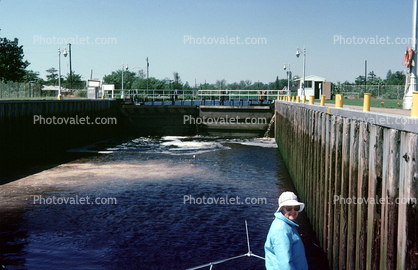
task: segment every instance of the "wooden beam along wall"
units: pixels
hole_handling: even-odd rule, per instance
[[[325,109],[315,109],[316,105],[298,104],[278,101],[276,105],[276,118],[275,137],[279,148],[300,198],[306,205],[306,211],[322,247],[327,254],[331,269],[416,269],[418,265],[418,133],[384,126],[343,116],[337,113],[328,114]],[[364,114],[373,114],[371,111]]]

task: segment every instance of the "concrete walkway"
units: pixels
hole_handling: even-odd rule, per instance
[[[371,107],[370,110],[372,112],[376,112],[383,113],[400,115],[411,116],[411,110],[407,110],[395,108],[372,107]],[[343,108],[348,108],[350,109],[363,111],[363,106],[345,105],[343,105]],[[335,107],[335,104],[331,103],[326,103],[325,106],[330,107]],[[320,102],[315,102],[315,105],[320,105]]]

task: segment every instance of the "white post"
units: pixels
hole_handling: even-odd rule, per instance
[[[124,68],[124,64],[122,64],[122,88],[121,99],[124,99],[124,89],[123,91],[124,87],[123,80],[124,82],[123,78]]]
[[[305,75],[306,59],[306,48],[304,45],[303,54],[303,81],[302,96],[306,95],[305,94]]]
[[[414,54],[413,53],[413,58],[411,72],[410,84],[405,93],[403,101],[403,109],[411,109],[412,107],[412,96],[416,89],[417,64],[417,30],[417,17],[418,9],[417,0],[414,0],[413,9],[413,16],[412,37],[412,47]]]
[[[59,84],[58,97],[57,96],[58,100],[61,100],[61,79],[60,81],[61,77],[61,70],[60,57],[61,51],[60,53],[60,48],[58,48],[59,65],[59,71],[58,82]]]

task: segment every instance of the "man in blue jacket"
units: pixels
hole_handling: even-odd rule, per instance
[[[265,244],[265,257],[266,269],[269,270],[308,269],[304,246],[296,227],[300,226],[295,221],[298,215],[304,208],[304,203],[298,202],[297,197],[293,192],[283,192],[279,198],[279,208],[275,214],[275,218],[271,225]]]

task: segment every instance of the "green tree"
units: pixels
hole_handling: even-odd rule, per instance
[[[176,72],[173,72],[173,78],[174,80],[172,84],[172,89],[182,89],[182,83],[178,72],[174,71]]]
[[[386,78],[384,81],[384,84],[391,85],[405,85],[406,75],[402,73],[404,72],[398,71],[397,70],[394,74],[390,69],[387,73]]]
[[[22,79],[23,82],[35,82],[39,81],[40,77],[39,79],[39,72],[36,72],[32,70],[25,70],[25,74]]]
[[[364,85],[365,83],[365,77],[360,75],[361,76],[358,76],[355,80],[355,84],[358,85]]]
[[[58,70],[57,70],[53,67],[46,70],[46,71],[48,74],[46,76],[47,79],[46,84],[51,85],[59,84],[58,83],[58,73],[57,75]]]
[[[187,80],[183,87],[184,90],[191,90],[191,88]]]
[[[85,87],[86,86],[86,82],[82,79],[82,75],[75,73],[75,71],[72,71],[71,76],[71,83],[70,82],[70,75],[71,74],[67,73],[65,79],[61,82],[66,86],[64,87],[69,88],[71,84],[73,86],[71,87],[74,89],[81,89]]]
[[[111,74],[103,76],[103,80],[105,84],[113,84],[115,85],[115,89],[122,89],[122,69],[115,71],[114,70]],[[133,83],[137,78],[135,77],[135,73],[128,70],[127,71],[123,71],[123,75],[124,89],[131,89]]]
[[[23,60],[24,56],[23,47],[18,45],[18,40],[16,37],[12,42],[6,38],[0,38],[0,79],[3,81],[13,81],[17,82],[23,80],[26,73],[25,68],[31,64],[27,61]]]

